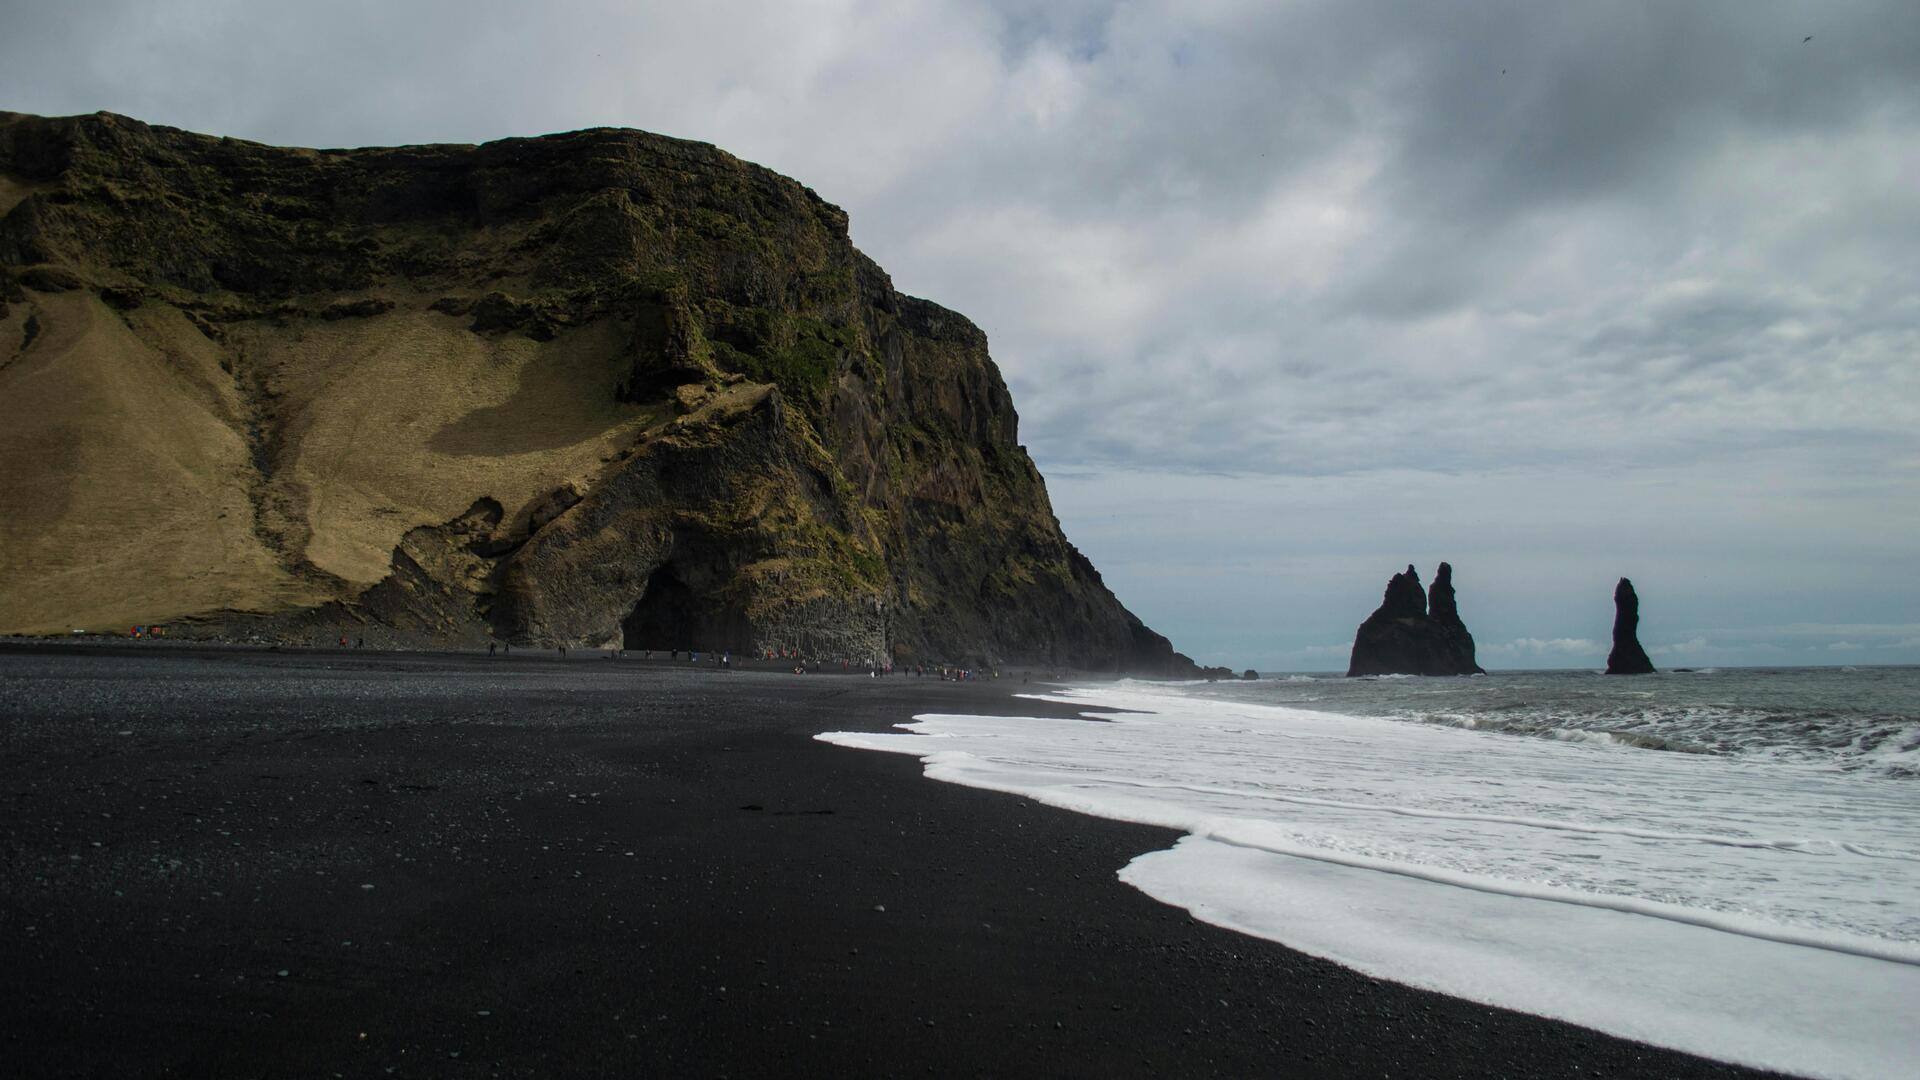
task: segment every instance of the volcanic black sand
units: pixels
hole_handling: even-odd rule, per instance
[[[0,1059],[8,1076],[663,1075],[843,1074],[1457,1076],[1735,1076],[1743,1071],[1558,1024],[1382,983],[1274,945],[1210,927],[1119,884],[1116,870],[1175,836],[923,779],[918,759],[838,748],[811,740],[823,729],[883,729],[920,711],[1033,712],[1051,707],[1011,697],[1020,680],[967,684],[703,668],[602,658],[200,649],[161,645],[0,647],[0,771],[5,997],[0,1016]]]

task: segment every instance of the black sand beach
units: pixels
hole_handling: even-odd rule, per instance
[[[1019,679],[973,684],[713,669],[593,656],[282,652],[155,646],[0,646],[0,932],[9,987],[0,1011],[0,1058],[10,1076],[906,1075],[1731,1076],[1750,1072],[1386,983],[1198,922],[1115,881],[1117,869],[1174,836],[924,779],[917,759],[836,748],[811,739],[823,729],[883,729],[923,711],[1034,712],[1048,706],[1013,698]]]

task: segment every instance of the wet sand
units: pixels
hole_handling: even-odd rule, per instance
[[[0,933],[10,988],[0,1007],[0,1057],[12,1076],[894,1075],[1727,1076],[1756,1074],[1544,1020],[1386,984],[1271,944],[1201,924],[1116,882],[1118,868],[1175,836],[923,779],[917,759],[830,747],[811,738],[827,729],[883,729],[923,711],[1042,713],[1053,707],[1014,698],[1020,679],[968,683],[705,668],[583,654],[478,655],[216,649],[156,643],[144,646],[0,646]]]

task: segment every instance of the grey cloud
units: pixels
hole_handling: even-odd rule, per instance
[[[1256,662],[1342,638],[1378,597],[1378,574],[1433,546],[1482,571],[1485,641],[1599,639],[1588,595],[1622,572],[1648,581],[1653,640],[1734,642],[1697,626],[1786,624],[1822,603],[1828,622],[1893,623],[1920,604],[1910,567],[1920,518],[1920,188],[1920,9],[1909,3],[1482,4],[1070,2],[639,6],[616,3],[253,4],[0,1],[0,107],[52,113],[108,108],[164,123],[298,145],[472,140],[607,123],[702,139],[796,176],[851,211],[855,238],[907,289],[964,311],[988,330],[1069,529],[1126,598],[1183,645],[1244,648],[1209,628],[1291,613]],[[1754,576],[1794,583],[1773,599],[1746,594]],[[1179,528],[1145,504],[1147,492],[1183,507]]]
[[[1399,178],[1401,201],[1418,206],[1420,192],[1433,193],[1450,212],[1477,208],[1483,216],[1503,216],[1539,202],[1611,197],[1675,178],[1677,166],[1735,128],[1781,134],[1844,127],[1881,106],[1908,110],[1920,30],[1910,8],[1896,3],[1819,8],[1733,1],[1724,3],[1568,5],[1476,5],[1469,14],[1441,6],[1418,7],[1403,39],[1419,51],[1410,67],[1407,99],[1421,110],[1404,143]],[[1816,20],[1816,42],[1800,40]]]

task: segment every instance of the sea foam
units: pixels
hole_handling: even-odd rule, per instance
[[[1125,688],[1046,695],[1101,720],[922,715],[898,734],[831,732],[818,737],[838,745],[920,755],[931,778],[1025,796],[1068,810],[1182,830],[1184,840],[1118,868],[1121,880],[1204,920],[1325,957],[1376,976],[1725,1060],[1816,1076],[1909,1076],[1920,1048],[1920,832],[1920,808],[1910,783],[1782,763],[1643,751],[1614,744],[1518,739],[1471,729],[1149,693]]]

